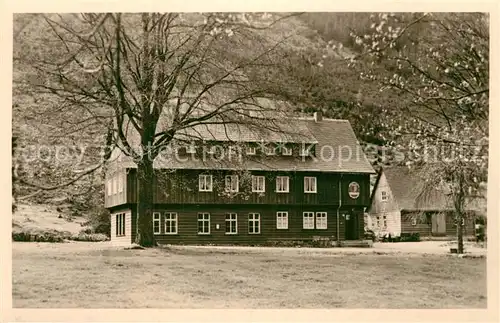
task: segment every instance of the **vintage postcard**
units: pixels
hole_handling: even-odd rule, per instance
[[[8,3],[8,72],[5,76],[12,89],[10,141],[11,153],[11,221],[5,220],[7,297],[6,321],[65,320],[186,320],[219,319],[232,320],[335,320],[364,321],[391,317],[406,320],[498,320],[498,227],[496,194],[498,175],[493,149],[495,90],[494,52],[498,52],[498,5],[493,2],[461,7],[450,2],[414,4],[408,2],[385,6],[359,3],[356,7],[314,6],[300,1],[273,5],[256,2],[253,9],[243,3],[221,4],[142,3],[101,1],[90,4],[22,7]]]

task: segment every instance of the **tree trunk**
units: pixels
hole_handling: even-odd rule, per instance
[[[456,222],[457,220],[457,237],[458,251],[457,249],[458,254],[463,254],[464,250],[463,241],[463,228],[462,221],[464,221],[464,213],[465,191],[465,184],[463,171],[459,171],[457,175],[458,175],[457,181],[458,187],[455,198]]]
[[[462,222],[464,218],[462,213],[460,211],[457,217],[457,236],[458,250],[458,254],[462,254],[464,253],[463,234],[463,227]]]
[[[137,177],[138,199],[137,203],[136,236],[135,242],[141,246],[146,247],[150,247],[155,245],[153,231],[152,216],[154,204],[153,201],[153,185],[154,178],[153,161],[148,158],[143,158],[138,164]]]

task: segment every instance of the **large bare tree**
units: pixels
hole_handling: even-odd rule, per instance
[[[41,97],[48,97],[56,103],[50,112],[69,113],[76,119],[69,124],[73,131],[92,125],[101,127],[107,134],[105,160],[108,160],[112,147],[133,158],[137,165],[139,195],[136,243],[146,247],[154,244],[152,224],[154,161],[165,146],[170,145],[179,133],[194,133],[187,130],[204,125],[226,126],[244,123],[247,128],[281,131],[278,120],[288,112],[268,102],[288,97],[284,91],[274,83],[274,67],[285,62],[280,47],[286,38],[273,39],[267,30],[290,15],[242,14],[215,14],[146,13],[138,14],[107,13],[103,14],[43,15],[43,27],[33,45],[24,43],[17,51],[17,66],[29,67],[18,80],[19,86]],[[78,174],[70,183],[99,168],[100,164]],[[44,189],[53,189],[61,185],[47,186],[24,181],[25,184]],[[139,138],[138,146],[133,142],[131,134]]]

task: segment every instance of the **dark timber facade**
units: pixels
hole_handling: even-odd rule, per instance
[[[183,158],[155,161],[153,228],[157,244],[257,244],[275,240],[309,240],[319,236],[337,240],[354,240],[363,239],[364,225],[363,216],[364,210],[370,203],[370,176],[374,171],[362,152],[348,121],[324,119],[317,116],[309,119],[293,119],[304,135],[303,140],[288,140],[286,144],[278,144],[278,140],[272,136],[263,136],[261,143],[239,130],[236,139],[217,136],[216,130],[204,135],[205,142],[178,148]],[[122,158],[109,170],[106,183],[105,205],[111,212],[111,240],[116,244],[130,244],[135,240],[137,208],[137,171],[132,162]],[[232,164],[202,160],[202,154],[210,153],[210,147],[219,144],[227,150],[233,149],[245,157],[236,166]]]

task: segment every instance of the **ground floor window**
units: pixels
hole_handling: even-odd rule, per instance
[[[327,212],[303,212],[303,229],[327,229]]]
[[[316,215],[316,229],[327,229],[327,212],[317,212]]]
[[[125,236],[125,213],[118,213],[120,214],[116,214],[116,236]]]
[[[208,213],[199,213],[198,216],[198,234],[210,234],[210,214]]]
[[[226,226],[225,233],[228,234],[237,234],[237,214],[235,213],[228,213],[230,214],[226,214],[226,216],[225,220]]]
[[[153,230],[154,234],[160,234],[161,227],[160,226],[160,216],[161,216],[159,212],[154,212],[153,215]]]
[[[277,224],[277,229],[288,229],[288,212],[280,211],[281,212],[277,212],[277,219],[276,226]]]
[[[303,212],[303,229],[314,229],[314,212]]]
[[[260,234],[260,214],[258,213],[250,213],[249,216],[248,220],[249,234]]]
[[[177,213],[165,213],[165,234],[177,234],[178,230],[178,222]]]

